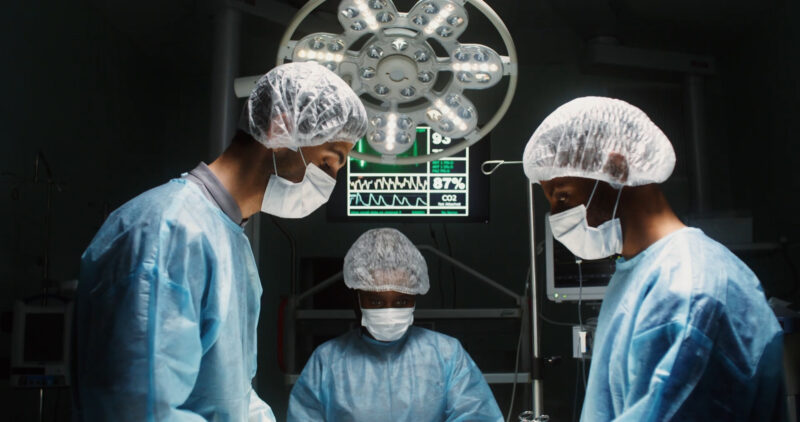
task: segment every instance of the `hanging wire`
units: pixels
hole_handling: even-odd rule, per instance
[[[487,176],[492,174],[500,167],[504,165],[518,164],[522,164],[522,161],[517,161],[495,160],[489,160],[482,163],[481,168],[482,173]],[[487,167],[487,165],[492,167]]]
[[[514,377],[512,388],[511,401],[510,399],[508,414],[507,412],[506,422],[509,422],[512,414],[518,381],[520,353],[525,324],[520,320],[520,331],[519,333],[516,351]],[[522,296],[526,296],[530,286],[531,267],[529,265],[525,278],[525,289]]]
[[[579,325],[581,330],[585,328],[583,326],[582,311],[582,288],[583,284],[582,271],[582,261],[580,258],[576,258],[576,262],[578,270],[579,282],[578,312]],[[585,359],[582,355],[581,358],[581,366],[582,368],[581,373],[583,380],[584,391],[586,390],[587,386],[586,376]]]

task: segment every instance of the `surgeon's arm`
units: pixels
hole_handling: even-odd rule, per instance
[[[461,421],[502,421],[502,415],[491,390],[480,370],[462,346],[458,344],[453,356],[449,361],[452,366],[451,376],[447,386],[447,401],[445,409],[446,421],[450,422]]]
[[[249,402],[249,412],[248,422],[275,422],[275,418],[270,406],[260,399],[253,389],[251,387]]]
[[[692,396],[708,365],[712,350],[713,342],[706,333],[691,325],[687,325],[680,321],[671,321],[638,334],[633,337],[628,355],[627,369],[628,389],[625,398],[624,411],[613,420],[618,421],[660,421],[671,420],[684,405],[690,405],[689,401],[708,399],[696,395]]]
[[[100,268],[89,274],[100,280],[85,296],[78,312],[84,312],[80,358],[80,393],[83,412],[87,420],[139,421],[144,420],[203,421],[203,417],[181,407],[195,386],[202,354],[198,302],[187,279],[192,273],[204,273],[202,246],[174,233],[156,240],[136,233],[137,239],[120,239],[111,255],[94,264]]]
[[[291,392],[289,404],[287,421],[321,421],[325,420],[325,411],[323,406],[321,397],[322,381],[322,367],[321,362],[316,352],[314,352],[302,372]]]

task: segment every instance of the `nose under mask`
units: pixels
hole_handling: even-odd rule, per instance
[[[272,156],[275,172],[269,179],[262,202],[261,211],[273,215],[284,218],[302,218],[307,216],[327,202],[336,184],[336,180],[312,163],[307,164],[303,156],[302,149],[298,149],[306,169],[303,180],[297,183],[292,182],[278,175],[278,169],[274,152]]]
[[[580,205],[554,215],[549,216],[550,227],[554,237],[575,255],[580,258],[590,260],[600,259],[621,253],[623,244],[621,225],[619,218],[616,218],[616,212],[619,202],[622,188],[619,189],[611,220],[605,222],[596,227],[590,227],[587,218],[587,209],[590,204],[599,183],[597,181],[586,206]]]
[[[362,324],[375,339],[386,342],[394,341],[400,339],[406,332],[413,323],[414,319],[413,314],[415,307],[409,308],[393,308],[371,309],[361,309],[362,315]]]

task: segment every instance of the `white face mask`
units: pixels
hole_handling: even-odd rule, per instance
[[[380,341],[388,342],[397,340],[401,338],[413,323],[414,319],[413,314],[415,307],[408,308],[361,309],[362,313],[362,326],[365,326],[371,335],[376,339]]]
[[[596,227],[589,226],[587,219],[587,208],[590,203],[598,184],[596,183],[588,202],[586,206],[580,205],[554,215],[549,216],[550,227],[554,237],[579,258],[590,260],[600,259],[621,253],[623,244],[620,220],[615,216],[621,193],[621,187],[618,194],[611,220],[607,221]]]
[[[260,211],[283,218],[301,218],[305,217],[327,202],[336,184],[336,180],[312,163],[306,165],[306,170],[303,180],[297,184],[278,176],[276,160],[273,152],[273,159],[275,175],[270,177],[265,192]],[[301,148],[299,150],[304,163],[306,164]]]

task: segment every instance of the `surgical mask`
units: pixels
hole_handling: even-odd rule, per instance
[[[300,156],[306,166],[306,170],[303,180],[297,184],[279,176],[274,152],[273,159],[275,175],[269,178],[262,204],[260,211],[283,218],[302,218],[307,216],[327,202],[335,186],[336,180],[312,163],[307,165],[300,148]]]
[[[408,308],[392,308],[370,309],[361,309],[362,315],[362,320],[361,324],[366,327],[369,333],[377,340],[387,342],[398,340],[402,337],[413,323],[414,319],[413,314],[415,307]]]
[[[549,216],[550,227],[554,237],[575,255],[580,258],[590,260],[600,259],[621,253],[623,244],[621,225],[620,220],[615,217],[621,193],[621,187],[618,194],[611,220],[607,221],[596,227],[589,226],[587,218],[587,208],[591,201],[599,182],[597,182],[586,206],[580,205],[554,215]]]

